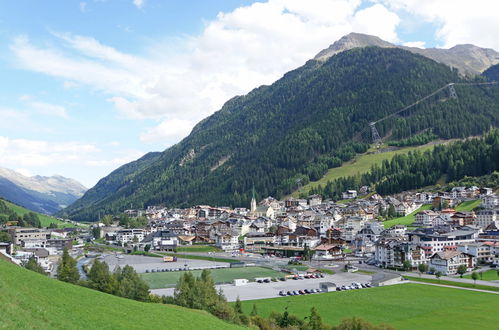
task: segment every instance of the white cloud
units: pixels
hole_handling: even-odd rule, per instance
[[[138,8],[141,9],[145,4],[145,0],[133,0],[133,4]]]
[[[174,120],[162,121],[159,125],[152,128],[140,135],[140,140],[147,143],[152,142],[163,141],[167,141],[171,144],[180,136],[184,136],[188,134],[192,128],[193,124],[195,124],[190,121],[173,119]]]
[[[423,41],[413,41],[411,42],[406,42],[402,44],[405,46],[410,47],[425,48],[425,44],[427,44]]]
[[[1,163],[10,168],[16,168],[19,166],[48,166],[59,163],[75,163],[84,159],[89,155],[96,153],[100,151],[95,145],[78,142],[52,142],[40,140],[16,139],[12,139],[0,136],[0,155]]]
[[[473,0],[475,1],[464,0],[377,0],[394,10],[403,10],[410,14],[419,16],[423,21],[437,24],[437,28],[436,37],[443,43],[440,45],[446,48],[451,47],[457,44],[471,43],[481,47],[485,47],[499,49],[499,38],[496,37],[499,30],[499,2],[496,0]]]
[[[400,21],[398,16],[380,4],[360,8],[362,0],[321,0],[311,1],[289,0],[270,0],[238,8],[231,12],[218,14],[214,21],[208,22],[200,35],[187,37],[177,43],[183,47],[181,52],[159,55],[166,45],[154,45],[145,50],[142,56],[127,54],[104,44],[91,37],[73,35],[68,33],[53,33],[57,46],[41,46],[32,42],[25,36],[18,36],[10,47],[20,65],[27,69],[44,73],[81,86],[90,86],[106,94],[106,99],[113,104],[122,117],[133,119],[153,119],[159,122],[158,126],[142,133],[140,137],[142,141],[161,140],[165,137],[178,140],[189,132],[188,123],[192,126],[198,121],[217,110],[231,97],[245,93],[262,84],[270,84],[287,72],[301,65],[342,36],[352,31],[373,34],[390,41],[397,41],[396,28]],[[178,127],[168,126],[176,121],[183,123]],[[135,6],[140,7],[144,5],[144,1],[136,1]]]

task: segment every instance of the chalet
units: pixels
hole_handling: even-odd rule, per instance
[[[317,246],[316,246],[314,250],[315,252],[313,259],[316,260],[340,260],[344,259],[345,256],[342,249],[342,246],[326,244],[321,244]]]
[[[418,227],[429,228],[433,226],[433,219],[440,215],[439,214],[433,211],[429,210],[423,210],[425,211],[418,212],[415,216],[415,221],[413,222],[413,226]]]
[[[434,268],[436,272],[440,271],[444,275],[455,275],[459,266],[465,265],[468,271],[475,267],[476,260],[472,255],[458,251],[444,251],[442,252],[438,252],[432,255],[430,259],[429,267]]]
[[[317,194],[309,196],[308,197],[308,204],[309,206],[313,206],[320,205],[322,202],[322,196]]]
[[[462,211],[464,212],[457,212],[453,215],[451,217],[451,221],[453,225],[458,226],[465,226],[472,225],[475,223],[476,219],[476,214],[472,211],[466,212]]]
[[[493,262],[494,260],[493,248],[491,248],[491,244],[481,243],[469,243],[471,244],[459,245],[458,247],[458,251],[471,255],[475,258],[477,263],[482,264],[488,264]]]
[[[368,253],[374,253],[375,249],[375,243],[381,236],[383,230],[383,226],[379,223],[375,222],[373,223],[368,223],[364,225],[361,229],[355,236],[354,243],[355,249],[357,252]]]
[[[237,233],[219,233],[215,235],[215,246],[221,249],[226,252],[231,252],[239,250],[239,242]]]

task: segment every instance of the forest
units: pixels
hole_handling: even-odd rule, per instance
[[[492,174],[499,170],[499,129],[494,129],[482,138],[471,138],[464,141],[455,142],[448,145],[437,145],[433,150],[422,153],[417,151],[394,156],[390,161],[384,161],[381,166],[373,165],[369,172],[365,174],[343,178],[328,182],[324,187],[320,186],[312,189],[311,193],[320,194],[327,198],[341,199],[341,192],[350,189],[358,189],[362,186],[370,186],[372,190],[382,195],[392,194],[436,184],[439,179],[445,175],[448,181],[470,181],[470,177],[479,177],[491,174],[490,178],[493,182],[497,176]]]
[[[129,208],[144,208],[150,205],[163,205],[171,207],[186,207],[198,204],[208,204],[216,206],[248,206],[253,185],[257,193],[257,198],[272,196],[280,198],[312,180],[317,180],[330,168],[337,166],[368,150],[370,139],[369,122],[378,120],[415,101],[450,82],[470,82],[459,75],[457,71],[424,57],[399,49],[386,49],[366,47],[340,53],[323,62],[311,60],[301,67],[286,74],[272,85],[259,87],[244,96],[233,97],[220,110],[198,123],[184,140],[162,152],[151,153],[136,161],[122,166],[101,180],[80,199],[58,214],[77,220],[97,220],[99,214],[115,214]],[[431,138],[448,139],[480,135],[499,125],[499,86],[455,86],[459,99],[449,99],[447,89],[407,111],[376,124],[380,135],[403,144],[419,144]],[[380,190],[393,191],[381,183]],[[485,77],[475,77],[472,81],[483,81]]]

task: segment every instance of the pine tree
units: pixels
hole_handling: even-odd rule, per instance
[[[77,268],[75,259],[70,256],[67,248],[64,248],[62,258],[57,270],[57,276],[59,280],[71,283],[76,284],[80,278],[80,275]]]

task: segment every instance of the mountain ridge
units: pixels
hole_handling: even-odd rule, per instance
[[[0,167],[0,196],[12,201],[15,203],[34,211],[46,214],[54,214],[62,208],[72,203],[83,195],[88,189],[75,180],[58,175],[48,176],[43,176],[37,175],[29,177],[10,169]]]
[[[317,54],[314,59],[320,61],[324,61],[333,56],[341,52],[360,47],[374,46],[384,48],[400,48],[426,57],[446,65],[457,68],[462,75],[476,75],[481,73],[491,66],[499,63],[499,52],[489,48],[483,48],[470,44],[462,44],[454,46],[448,49],[440,48],[421,48],[396,45],[383,40],[376,36],[358,33],[350,33]]]

